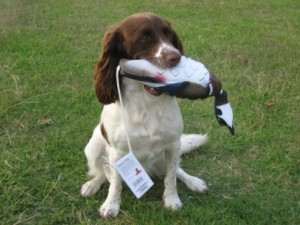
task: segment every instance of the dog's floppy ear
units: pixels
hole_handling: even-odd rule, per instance
[[[115,25],[108,30],[105,34],[102,40],[102,52],[98,61],[95,71],[94,75],[95,83],[95,91],[99,101],[103,104],[108,104],[113,103],[118,100],[118,93],[116,83],[116,69],[119,64],[120,59],[123,58],[122,38],[120,29],[118,25]]]

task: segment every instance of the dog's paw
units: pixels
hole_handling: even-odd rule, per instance
[[[173,210],[173,211],[178,210],[183,207],[181,206],[183,205],[177,193],[176,194],[170,195],[164,195],[164,204],[166,208]]]
[[[94,195],[96,193],[97,193],[101,186],[101,182],[97,181],[99,180],[94,179],[92,180],[91,180],[82,185],[81,191],[81,195],[84,197],[88,197]]]
[[[104,219],[112,217],[116,217],[119,213],[120,207],[120,202],[117,200],[110,200],[106,199],[106,200],[102,205],[99,210],[100,216]]]
[[[192,191],[199,193],[206,193],[208,190],[208,188],[205,182],[202,180],[196,177],[191,177],[187,183],[186,184],[188,188]]]

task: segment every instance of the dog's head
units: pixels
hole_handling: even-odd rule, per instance
[[[95,88],[96,94],[100,102],[104,104],[109,104],[118,100],[118,93],[116,83],[116,69],[119,64],[120,59],[146,59],[157,66],[164,68],[172,67],[176,66],[179,62],[183,53],[183,49],[182,44],[176,33],[168,21],[156,15],[149,13],[140,13],[129,16],[118,24],[111,27],[104,36],[102,43],[102,50],[100,58],[97,64],[94,76],[95,80]]]

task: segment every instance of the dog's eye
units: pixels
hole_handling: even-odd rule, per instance
[[[152,32],[150,32],[146,31],[148,32],[143,32],[138,39],[140,42],[149,42],[150,41],[152,36],[151,33]]]
[[[150,36],[148,35],[144,35],[140,37],[139,40],[139,41],[143,42],[146,42],[150,40]]]

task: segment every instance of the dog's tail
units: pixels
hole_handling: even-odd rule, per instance
[[[184,154],[188,153],[198,148],[204,144],[205,144],[208,138],[206,134],[205,135],[195,134],[182,134],[181,139],[180,137],[181,142],[181,146],[180,151],[181,151],[181,155]]]

